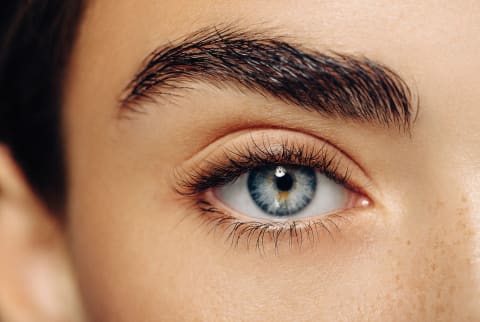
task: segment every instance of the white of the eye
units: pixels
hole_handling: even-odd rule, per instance
[[[303,209],[294,215],[287,217],[278,217],[269,214],[259,208],[251,196],[249,192],[247,183],[248,179],[248,173],[241,176],[235,181],[217,189],[215,194],[220,201],[243,216],[247,216],[256,219],[260,219],[274,221],[284,221],[293,218],[297,218],[316,217],[344,208],[347,201],[348,191],[346,188],[330,179],[323,174],[316,172],[317,184],[315,195],[310,203]]]

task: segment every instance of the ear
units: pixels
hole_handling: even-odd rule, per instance
[[[84,321],[79,300],[76,290],[73,276],[65,241],[65,235],[55,218],[31,190],[21,172],[5,146],[0,145],[0,320],[11,322],[27,322]]]

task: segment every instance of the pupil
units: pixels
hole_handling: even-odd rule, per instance
[[[275,182],[278,189],[285,192],[291,190],[293,186],[294,181],[292,177],[289,173],[285,173],[284,175],[280,177],[276,176],[275,178]]]

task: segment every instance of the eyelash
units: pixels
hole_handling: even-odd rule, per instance
[[[286,237],[290,247],[297,245],[300,249],[306,239],[314,244],[319,238],[320,232],[327,233],[330,238],[334,240],[334,234],[340,232],[341,224],[345,221],[349,221],[347,216],[338,213],[334,213],[315,220],[279,222],[241,221],[226,210],[220,209],[206,199],[206,193],[211,189],[225,185],[232,182],[242,175],[255,168],[277,164],[310,167],[315,169],[337,183],[354,192],[360,192],[361,188],[351,183],[349,167],[344,167],[346,171],[340,171],[341,157],[329,151],[325,144],[320,147],[314,147],[285,140],[282,140],[275,150],[268,142],[264,141],[260,144],[252,139],[250,143],[235,146],[231,149],[224,149],[222,157],[204,163],[206,164],[193,170],[186,171],[181,169],[175,173],[175,190],[180,196],[188,197],[204,219],[203,223],[209,228],[209,233],[214,233],[221,227],[227,236],[225,242],[234,248],[238,247],[241,240],[245,241],[246,248],[250,250],[252,243],[260,254],[266,254],[265,239],[269,238],[273,245],[275,253],[278,253],[279,244]]]

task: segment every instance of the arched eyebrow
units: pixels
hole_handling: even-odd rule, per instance
[[[157,102],[157,98],[167,95],[172,95],[183,88],[185,84],[194,81],[208,82],[218,86],[229,85],[270,96],[295,106],[318,112],[325,117],[346,119],[366,123],[372,123],[385,127],[394,127],[407,132],[413,120],[414,110],[411,91],[404,80],[388,67],[364,57],[330,52],[325,53],[307,49],[302,46],[287,42],[283,37],[269,36],[267,32],[258,32],[230,27],[207,27],[187,36],[179,41],[162,46],[150,55],[140,70],[126,88],[124,97],[121,102],[123,109],[147,102]]]

